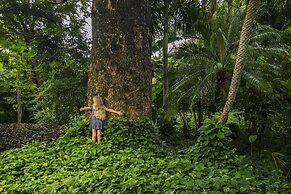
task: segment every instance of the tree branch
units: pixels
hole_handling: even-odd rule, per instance
[[[61,4],[66,2],[68,0],[47,0],[51,3],[56,4]]]

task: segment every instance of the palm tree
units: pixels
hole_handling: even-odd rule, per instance
[[[227,99],[223,110],[220,116],[219,123],[223,124],[226,122],[227,118],[228,115],[234,102],[239,85],[241,77],[243,72],[244,64],[246,59],[247,47],[251,36],[253,21],[255,20],[256,12],[259,6],[260,0],[250,0],[248,4],[247,12],[245,18],[242,29],[240,37],[240,40],[237,54],[235,66],[233,74],[229,91]]]
[[[217,4],[217,1],[213,1],[205,0],[201,1],[197,0],[183,1],[185,0],[164,0],[160,1],[152,1],[152,26],[154,38],[155,42],[154,43],[153,51],[156,51],[158,49],[162,50],[162,63],[163,75],[162,79],[163,93],[162,97],[163,99],[163,108],[166,113],[169,107],[168,101],[169,83],[169,47],[168,45],[178,40],[181,40],[183,36],[187,36],[187,32],[194,27],[192,23],[197,23],[198,19],[199,13],[204,11],[206,8],[213,7]],[[195,12],[195,16],[190,19],[189,16],[190,11],[191,13]]]
[[[152,51],[155,52],[158,50],[162,50],[162,62],[163,76],[162,80],[163,92],[162,98],[163,102],[162,106],[164,111],[167,112],[168,108],[168,101],[169,81],[169,51],[168,53],[169,48],[169,44],[179,39],[176,31],[177,27],[176,26],[180,18],[181,12],[181,8],[184,7],[186,2],[182,0],[164,0],[160,1],[152,1],[152,28],[154,43]],[[198,0],[194,0],[190,2],[193,2]]]
[[[204,116],[210,116],[218,111],[222,108],[227,97],[227,89],[231,80],[231,76],[235,62],[235,55],[234,51],[238,49],[239,33],[242,26],[242,22],[245,15],[246,5],[239,1],[232,4],[223,3],[211,18],[206,21],[196,36],[184,42],[174,54],[176,64],[173,72],[170,72],[172,76],[170,81],[173,83],[170,88],[171,104],[178,104],[188,103],[188,106],[198,120],[197,125],[200,126]],[[280,67],[274,62],[267,62],[262,60],[262,56],[278,56],[282,52],[282,48],[274,48],[274,45],[266,44],[272,40],[278,40],[280,37],[280,32],[268,26],[260,25],[256,25],[254,32],[250,39],[250,43],[248,47],[248,56],[247,65],[243,72],[243,79],[246,87],[251,87],[266,94],[272,94],[272,79],[279,73]]]
[[[177,52],[175,52],[174,57],[177,61],[177,62],[174,74],[176,76],[171,78],[174,83],[171,87],[171,96],[172,104],[178,103],[186,101],[190,101],[189,107],[195,107],[200,125],[202,120],[202,108],[207,107],[206,109],[211,111],[205,114],[210,115],[216,112],[220,101],[227,99],[226,98],[226,88],[229,80],[228,76],[232,69],[232,64],[234,63],[233,50],[237,47],[238,33],[244,13],[244,6],[239,4],[231,5],[223,4],[212,14],[207,13],[202,17],[205,18],[205,23],[197,23],[196,31],[192,32],[194,38],[185,41],[179,48]]]

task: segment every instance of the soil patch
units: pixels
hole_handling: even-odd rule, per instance
[[[4,151],[5,150],[21,147],[22,144],[25,144],[34,141],[51,141],[56,139],[62,135],[63,131],[60,127],[52,129],[40,124],[24,123],[21,124],[21,129],[17,129],[16,125],[17,124],[14,123],[10,124],[0,124],[0,152]]]

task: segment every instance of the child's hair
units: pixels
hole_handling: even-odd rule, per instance
[[[96,99],[96,103],[93,104],[94,108],[96,108],[96,109],[101,107],[105,105],[104,104],[102,98],[99,96],[94,96],[93,99]]]
[[[103,101],[101,97],[99,96],[94,96],[93,99],[96,99],[96,103],[94,102],[93,104],[94,116],[97,118],[104,120],[106,116],[106,113]]]

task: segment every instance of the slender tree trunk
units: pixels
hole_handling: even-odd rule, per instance
[[[248,43],[250,39],[252,29],[252,25],[255,19],[256,13],[257,10],[259,6],[260,0],[249,0],[247,11],[243,25],[240,37],[239,45],[238,50],[236,61],[234,69],[230,87],[227,99],[222,113],[220,116],[219,123],[224,124],[227,120],[228,115],[230,111],[235,100],[240,81],[246,58],[246,51]]]
[[[202,107],[202,98],[198,98],[200,99],[197,101],[197,112],[198,120],[197,121],[198,127],[199,129],[202,125],[203,118]]]
[[[39,77],[37,69],[37,61],[33,60],[30,60],[27,62],[31,64],[32,71],[31,69],[32,73],[31,71],[31,78],[33,82],[34,83],[35,83],[38,89],[41,85],[40,80],[39,82]]]
[[[88,93],[88,103],[91,104],[93,96],[98,95],[104,98],[107,107],[123,111],[127,118],[151,117],[151,68],[150,59],[151,55],[150,22],[150,4],[149,0],[123,0],[119,1],[115,0],[93,0],[92,9],[92,62],[89,70]]]
[[[169,89],[168,72],[168,40],[169,22],[169,0],[164,0],[164,10],[163,27],[164,25],[163,34],[163,108],[166,113],[168,109],[168,107],[167,97]]]
[[[19,84],[19,79],[20,81],[19,74],[19,70],[17,66],[17,70],[16,79],[18,83],[17,84],[16,93],[17,91],[17,98],[16,96],[17,100],[17,129],[20,129],[20,126],[22,118],[22,110],[21,95]]]

